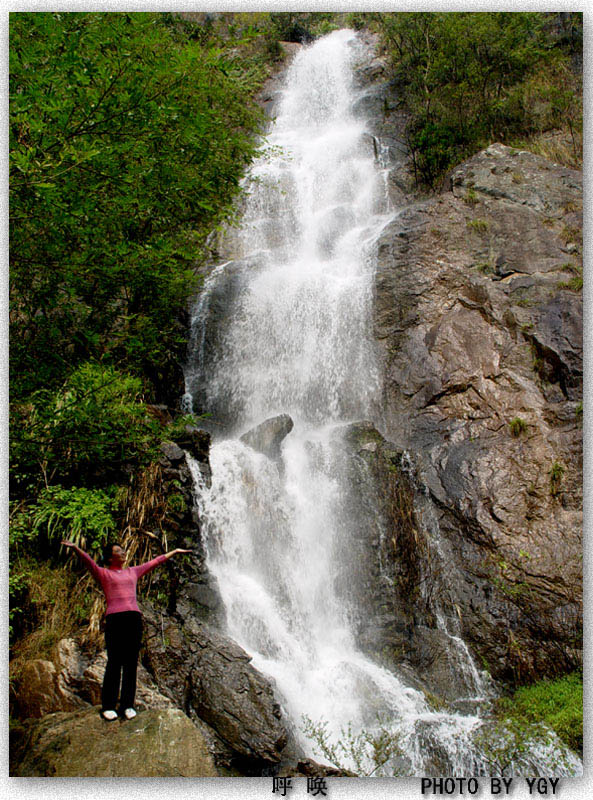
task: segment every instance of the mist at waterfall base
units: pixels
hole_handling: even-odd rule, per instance
[[[211,414],[216,432],[210,455],[212,483],[205,481],[196,462],[190,460],[210,570],[216,578],[225,605],[228,633],[251,655],[254,667],[271,678],[276,695],[302,749],[317,759],[320,730],[344,766],[363,775],[494,775],[492,760],[477,743],[489,690],[458,633],[442,613],[438,621],[451,638],[451,658],[459,666],[467,712],[433,711],[423,693],[369,659],[356,646],[351,623],[358,613],[348,593],[350,566],[343,542],[377,522],[364,514],[344,515],[349,486],[341,437],[349,422],[371,419],[380,428],[380,371],[372,335],[372,308],[375,244],[381,231],[398,210],[390,208],[386,187],[387,166],[356,108],[364,90],[356,87],[354,70],[370,53],[352,31],[337,31],[300,50],[288,70],[273,125],[247,180],[247,199],[240,226],[226,237],[231,259],[213,269],[193,310],[192,342],[186,372],[186,405]],[[552,761],[558,774],[577,774],[579,761],[566,752],[558,767],[559,740],[547,731],[513,767],[516,774],[550,774]],[[281,412],[291,416],[295,427],[282,443],[280,459],[272,459],[240,442],[240,434]],[[224,320],[212,335],[211,308],[223,290]],[[374,486],[364,486],[372,504]],[[388,742],[377,757],[377,741]]]

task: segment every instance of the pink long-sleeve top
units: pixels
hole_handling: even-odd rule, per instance
[[[85,565],[101,586],[104,592],[107,604],[106,615],[127,611],[139,611],[136,596],[136,586],[139,578],[167,560],[164,554],[157,557],[146,563],[133,567],[122,569],[112,569],[99,567],[89,555],[81,550],[77,550]]]

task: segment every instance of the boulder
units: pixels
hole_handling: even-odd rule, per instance
[[[85,705],[84,701],[65,688],[60,672],[53,662],[45,659],[35,659],[25,663],[20,671],[17,683],[15,704],[17,709],[16,713],[23,718],[39,718],[51,712],[73,710]]]
[[[25,724],[11,742],[11,776],[20,777],[216,777],[218,774],[201,733],[186,715],[179,709],[158,709],[142,712],[133,720],[106,722],[100,715],[100,707],[91,707],[80,711],[50,714]]]
[[[145,668],[139,663],[137,674],[137,684],[135,705],[138,710],[161,708],[172,708],[176,706],[172,700],[161,693]],[[85,669],[82,675],[84,686],[81,691],[92,705],[99,705],[101,701],[101,691],[107,658],[105,652],[101,652]]]
[[[160,444],[160,449],[163,455],[165,463],[167,461],[173,463],[179,462],[185,458],[185,452],[174,442],[164,442]]]
[[[270,459],[275,460],[280,458],[280,445],[284,438],[289,434],[293,427],[294,423],[290,416],[286,414],[282,414],[264,421],[241,436],[240,441],[257,451],[269,457]]]
[[[207,463],[211,437],[208,432],[192,425],[186,425],[182,433],[176,437],[176,443],[180,445],[184,450],[188,451],[193,458],[200,462]]]
[[[196,619],[190,608],[182,604],[177,619],[169,617],[162,620],[149,608],[145,608],[146,644],[142,661],[160,688],[173,698],[177,705],[190,711],[210,726],[221,740],[234,753],[233,764],[249,774],[257,774],[263,766],[280,762],[288,737],[279,706],[269,681],[250,665],[251,657],[230,639],[208,628]]]

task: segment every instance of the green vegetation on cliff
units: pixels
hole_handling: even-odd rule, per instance
[[[412,12],[402,13],[370,14],[368,22],[379,30],[389,54],[393,70],[410,115],[407,139],[418,180],[433,187],[448,169],[495,141],[516,146],[529,141],[528,148],[548,156],[553,145],[545,139],[548,132],[565,133],[552,154],[553,159],[575,166],[582,164],[582,83],[579,60],[582,55],[582,13],[558,14],[534,12],[459,12],[453,13]]]
[[[513,719],[520,719],[535,723],[542,722],[552,729],[572,749],[582,753],[583,745],[583,676],[579,671],[555,680],[544,680],[529,686],[519,687],[511,698],[505,698],[499,701],[499,708],[502,713]]]

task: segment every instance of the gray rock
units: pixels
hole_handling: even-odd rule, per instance
[[[176,444],[186,451],[195,459],[203,463],[208,463],[208,456],[211,438],[210,433],[196,426],[190,425],[186,425],[181,433],[176,436]]]
[[[283,414],[266,420],[240,437],[241,441],[253,449],[265,455],[274,460],[280,458],[280,445],[283,440],[290,432],[294,425],[293,421],[288,414]]]
[[[172,463],[179,462],[185,458],[185,453],[176,443],[172,442],[163,442],[160,446],[161,451],[168,461]]]
[[[19,677],[16,688],[16,706],[18,715],[24,718],[38,718],[50,713],[58,711],[74,710],[85,705],[84,701],[68,689],[60,679],[60,672],[54,663],[46,659],[35,659],[25,663],[19,673]]]
[[[19,671],[19,676],[15,686],[16,699],[13,711],[21,718],[39,718],[51,713],[76,710],[91,705],[98,705],[101,701],[101,690],[106,663],[106,655],[103,650],[93,656],[86,655],[74,639],[69,638],[58,641],[53,654],[53,660],[37,659],[26,662]],[[136,704],[139,709],[173,707],[174,703],[160,692],[147,671],[139,664],[137,684]]]

